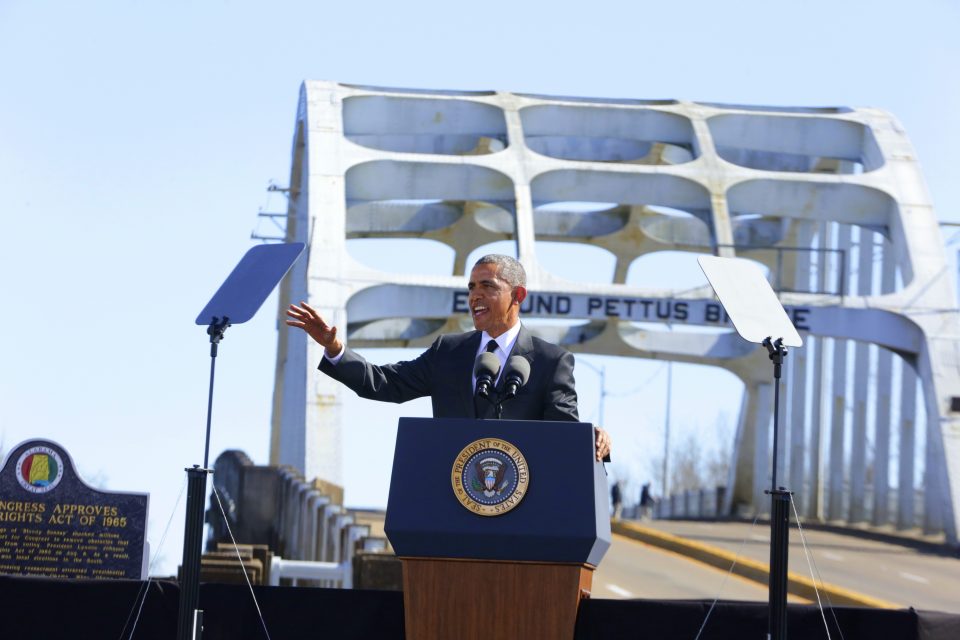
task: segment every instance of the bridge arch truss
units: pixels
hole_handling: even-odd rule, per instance
[[[745,257],[761,262],[807,344],[788,357],[786,442],[781,465],[803,516],[814,519],[923,529],[956,544],[960,510],[960,380],[957,303],[938,225],[912,145],[894,116],[877,109],[770,107],[671,101],[585,99],[500,92],[422,91],[307,81],[301,89],[294,136],[286,231],[287,240],[308,242],[308,259],[300,261],[282,285],[280,305],[305,298],[345,331],[353,347],[427,347],[437,334],[469,327],[463,286],[469,254],[490,242],[509,240],[527,270],[531,295],[524,317],[575,320],[576,324],[536,327],[537,332],[575,352],[636,357],[718,366],[737,374],[745,385],[725,506],[730,513],[764,512],[768,507],[772,390],[766,354],[733,334],[709,288],[681,292],[628,286],[627,273],[635,259],[661,250]],[[300,332],[280,330],[271,441],[271,460],[338,483],[341,478],[341,387],[313,371],[321,351]],[[384,272],[357,262],[346,249],[352,238],[421,238],[442,242],[454,252],[453,273],[431,276]],[[538,259],[538,240],[600,246],[616,258],[610,282],[574,283],[552,274]],[[650,323],[690,326],[685,332],[650,330]]]

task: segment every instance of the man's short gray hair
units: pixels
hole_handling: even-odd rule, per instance
[[[513,288],[520,286],[526,287],[526,276],[524,268],[520,262],[514,258],[510,256],[499,254],[488,254],[477,260],[474,267],[484,264],[493,264],[499,266],[499,276],[509,284]]]

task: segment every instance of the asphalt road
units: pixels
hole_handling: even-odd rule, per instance
[[[592,598],[709,599],[759,601],[768,601],[766,586],[692,560],[681,555],[614,534],[611,547],[595,572],[593,579]],[[791,596],[789,602],[808,602]]]
[[[881,542],[850,535],[805,529],[803,533],[818,580],[907,607],[956,613],[960,613],[960,558],[927,553],[910,547]],[[769,525],[753,525],[748,523],[671,521],[649,521],[642,525],[720,548],[762,562],[769,562]],[[811,573],[804,550],[801,536],[796,529],[791,529],[789,564],[790,571],[809,577]]]
[[[811,563],[819,573],[818,580],[905,607],[960,614],[960,558],[925,553],[910,547],[875,541],[855,536],[805,529],[804,534],[811,553]],[[712,599],[768,601],[766,586],[706,565],[673,552],[615,535],[610,549],[593,576],[592,598]],[[641,523],[646,526],[708,545],[764,563],[769,562],[769,525],[722,522],[664,521],[654,520]],[[789,570],[807,577],[811,574],[797,529],[791,529]],[[371,523],[376,535],[382,535],[382,514],[378,512]],[[791,595],[790,602],[808,602]]]

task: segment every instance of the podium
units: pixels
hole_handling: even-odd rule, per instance
[[[593,426],[585,423],[494,420],[402,418],[399,423],[385,526],[385,531],[403,565],[405,625],[407,640],[448,639],[469,640],[508,637],[551,640],[573,637],[578,605],[591,591],[592,573],[611,543],[606,474],[602,463],[595,461]]]

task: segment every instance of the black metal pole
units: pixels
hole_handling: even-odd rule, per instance
[[[771,499],[771,526],[769,594],[769,610],[768,637],[774,640],[787,640],[787,618],[786,613],[789,537],[789,517],[791,492],[781,489],[776,491],[770,491]]]
[[[197,614],[199,601],[199,583],[207,474],[209,470],[198,466],[186,470],[188,477],[186,514],[182,562],[180,580],[180,593],[177,640],[199,640],[202,630],[194,628],[194,621]]]
[[[207,469],[209,465],[209,450],[211,433],[212,407],[214,383],[216,358],[218,353],[218,344],[223,339],[226,329],[230,326],[229,319],[225,316],[221,322],[216,316],[208,327],[207,332],[210,337],[210,342],[211,346],[210,351],[211,362],[208,392],[208,400],[204,457],[203,468]]]
[[[211,358],[203,467],[196,465],[186,470],[188,477],[187,498],[183,550],[180,580],[180,595],[177,640],[199,640],[202,635],[202,611],[198,610],[199,598],[200,568],[206,495],[206,480],[210,471],[208,467],[212,417],[212,407],[216,359],[218,352],[218,345],[230,324],[227,316],[221,320],[214,316],[207,330],[211,345],[210,354]]]
[[[772,469],[771,492],[778,490],[777,476],[779,457],[779,433],[778,424],[780,385],[780,377],[776,375],[775,386],[774,410],[773,439],[773,452]],[[781,365],[775,365],[778,367]]]
[[[774,399],[772,485],[768,492],[771,497],[771,517],[770,570],[768,587],[769,605],[768,630],[768,640],[787,640],[786,614],[789,537],[789,506],[791,493],[784,488],[777,486],[777,473],[779,441],[778,437],[780,384],[783,360],[787,353],[781,337],[775,341],[768,337],[763,342],[774,365]]]

